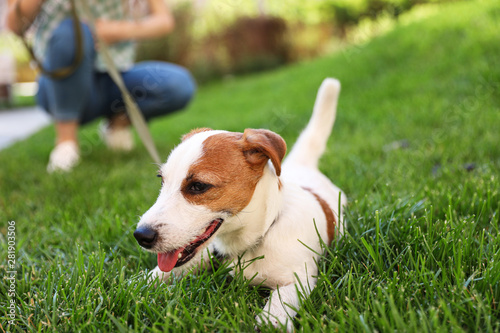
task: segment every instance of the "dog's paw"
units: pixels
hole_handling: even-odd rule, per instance
[[[268,325],[272,325],[274,327],[278,329],[286,329],[286,333],[290,333],[294,332],[293,320],[286,315],[282,316],[274,316],[266,312],[263,312],[256,317],[257,326],[256,324],[255,329],[258,332],[260,332],[260,327]]]
[[[170,275],[170,273],[166,273],[162,271],[157,267],[156,268],[147,274],[147,279],[149,284],[153,284],[157,285],[163,282],[168,282]]]

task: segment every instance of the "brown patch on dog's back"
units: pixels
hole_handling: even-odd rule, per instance
[[[334,240],[335,234],[336,220],[332,210],[325,200],[324,200],[318,195],[309,188],[305,187],[302,188],[309,192],[310,192],[316,199],[319,203],[325,215],[327,222],[327,228],[328,244],[329,244]]]
[[[260,149],[257,142],[249,142],[243,134],[230,132],[215,134],[208,137],[203,143],[203,156],[191,166],[181,186],[182,195],[192,204],[203,205],[213,211],[221,211],[228,212],[234,215],[240,212],[249,204],[257,184],[261,178],[266,164],[262,162],[269,160],[268,154],[273,156],[273,164],[279,165],[284,154],[282,151],[274,152],[272,147],[266,143],[266,149]],[[202,193],[193,192],[191,188],[195,183],[209,184],[208,190]],[[278,135],[274,134],[279,140],[283,140]],[[255,157],[256,153],[260,157]]]

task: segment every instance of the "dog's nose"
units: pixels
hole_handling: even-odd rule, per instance
[[[141,227],[137,229],[136,229],[133,234],[139,244],[143,247],[147,249],[149,249],[153,247],[157,239],[158,233],[154,230],[151,229],[147,227]]]

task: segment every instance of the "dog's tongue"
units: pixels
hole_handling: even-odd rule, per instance
[[[158,266],[162,272],[170,272],[175,266],[178,260],[178,256],[180,252],[182,252],[183,248],[180,248],[180,249],[165,253],[158,253],[157,262],[158,260]]]

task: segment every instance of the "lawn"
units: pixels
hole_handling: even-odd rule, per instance
[[[324,76],[334,76],[343,83],[337,119],[328,150],[321,163],[321,170],[346,192],[350,202],[346,212],[347,234],[335,247],[326,249],[316,289],[304,302],[294,323],[297,329],[305,332],[346,331],[413,332],[500,331],[500,239],[499,235],[500,191],[500,5],[495,1],[477,1],[418,7],[401,17],[394,29],[366,43],[350,47],[330,56],[267,73],[232,79],[202,87],[189,110],[151,123],[152,133],[163,158],[192,127],[205,127],[241,131],[246,127],[267,128],[279,132],[291,145],[309,118],[316,91]],[[155,201],[160,186],[155,166],[141,146],[128,154],[110,153],[98,138],[96,123],[81,131],[83,162],[70,174],[46,175],[45,167],[55,136],[50,128],[0,153],[0,209],[2,258],[8,258],[7,237],[8,221],[15,221],[16,249],[15,286],[15,325],[8,326],[10,274],[7,260],[1,260],[4,278],[0,286],[0,331],[115,332],[137,331],[162,332],[254,331],[254,318],[266,301],[266,291],[252,286],[240,276],[229,277],[226,268],[185,278],[174,285],[147,286],[142,276],[156,264],[156,257],[140,249],[132,235],[140,215]]]

